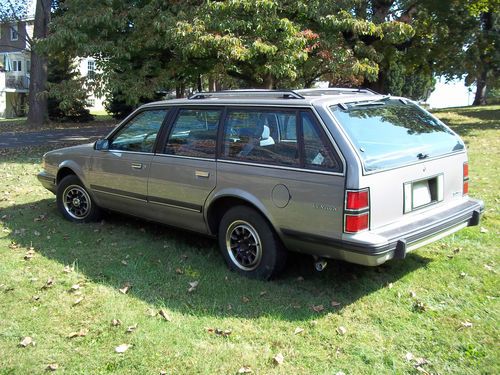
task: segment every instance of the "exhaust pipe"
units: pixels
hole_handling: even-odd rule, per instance
[[[324,270],[325,269],[327,265],[327,261],[325,258],[314,256],[314,266],[316,271],[320,272]]]

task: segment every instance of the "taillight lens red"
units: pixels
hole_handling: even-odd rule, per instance
[[[360,215],[346,215],[345,218],[345,230],[346,232],[355,233],[364,230],[368,229],[369,219],[369,215],[370,214],[367,213]]]
[[[468,162],[465,162],[463,165],[463,195],[467,195],[469,191],[469,169]]]
[[[361,191],[347,191],[346,208],[346,209],[351,210],[357,210],[361,209],[368,208],[369,204],[369,195],[368,190],[363,190]]]

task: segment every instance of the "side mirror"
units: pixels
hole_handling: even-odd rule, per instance
[[[109,148],[109,141],[106,139],[100,139],[95,142],[94,149],[97,150],[101,151],[104,150],[108,150]]]

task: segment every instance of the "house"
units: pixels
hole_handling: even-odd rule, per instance
[[[31,61],[30,45],[29,41],[33,35],[33,28],[34,18],[32,14],[24,20],[18,21],[0,23],[0,118],[13,118],[27,115],[28,96],[30,79],[30,65]],[[96,68],[95,61],[91,58],[77,58],[75,62],[75,68],[80,72],[81,76],[91,78],[95,74]],[[87,102],[87,107],[90,111],[97,112],[104,111],[103,98],[95,96],[93,92],[89,90],[89,94]]]
[[[27,95],[29,90],[30,68],[30,49],[28,40],[33,34],[33,20],[25,20],[15,23],[4,23],[0,24],[0,118],[11,118],[25,115],[27,100]]]

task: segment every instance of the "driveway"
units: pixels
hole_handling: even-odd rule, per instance
[[[11,148],[31,146],[38,146],[47,144],[70,143],[81,144],[91,142],[108,134],[115,126],[99,126],[101,127],[83,128],[57,129],[51,129],[47,130],[21,133],[11,132],[0,133],[0,148]]]

